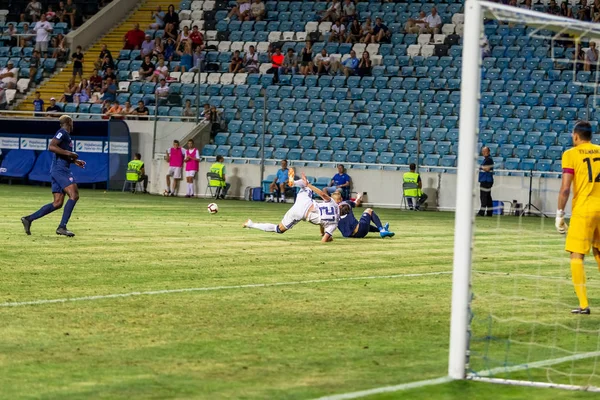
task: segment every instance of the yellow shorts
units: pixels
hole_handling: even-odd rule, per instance
[[[573,215],[570,220],[566,241],[565,250],[568,252],[586,255],[589,254],[592,247],[600,249],[600,213],[589,213],[591,214]]]

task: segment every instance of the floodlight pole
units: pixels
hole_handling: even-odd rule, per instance
[[[481,50],[479,42],[483,24],[481,6],[478,0],[467,0],[465,6],[465,22],[463,40],[460,122],[457,182],[453,270],[450,340],[448,371],[449,377],[455,379],[464,379],[466,375],[468,344],[470,281],[471,275],[471,255],[473,230],[474,178],[476,154],[476,139],[478,131]]]

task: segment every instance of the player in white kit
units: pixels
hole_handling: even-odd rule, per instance
[[[321,227],[322,242],[329,242],[333,240],[333,233],[337,227],[340,217],[338,204],[329,196],[308,182],[304,173],[301,180],[294,181],[294,174],[292,169],[289,174],[289,187],[294,186],[300,188],[293,206],[284,216],[282,220],[279,224],[265,223],[256,223],[248,219],[243,226],[245,228],[251,228],[269,232],[283,233],[291,228],[301,221],[306,221]],[[322,198],[324,202],[318,202],[313,199],[313,192]]]

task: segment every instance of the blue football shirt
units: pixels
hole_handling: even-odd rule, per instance
[[[337,173],[332,179],[334,183],[335,186],[339,186],[346,183],[350,181],[350,176],[345,173],[339,174],[341,173]]]
[[[345,215],[340,215],[340,219],[338,223],[338,228],[344,237],[351,237],[354,230],[359,223],[353,214],[352,210],[356,205],[356,203],[352,201],[346,201],[341,203],[340,202],[340,207],[343,204],[347,204],[351,206],[351,211]]]
[[[288,181],[288,169],[286,168],[285,170],[281,169],[280,168],[277,172],[276,178],[277,176],[277,182],[280,184],[285,182]]]
[[[58,155],[54,152],[51,167],[51,172],[69,171],[71,163],[70,159],[61,155]],[[53,138],[58,140],[58,145],[61,149],[69,151],[73,151],[73,143],[69,133],[62,128],[57,131]]]

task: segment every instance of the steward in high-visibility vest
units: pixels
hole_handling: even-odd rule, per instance
[[[224,158],[220,155],[216,157],[216,162],[211,165],[209,172],[216,174],[221,178],[220,180],[214,179],[210,179],[209,185],[213,187],[217,187],[216,197],[224,199],[230,187],[230,184],[226,182],[226,176],[225,165],[223,164]]]
[[[132,182],[143,182],[143,192],[147,194],[148,177],[145,173],[144,163],[141,159],[141,153],[136,153],[133,160],[128,163],[126,175],[126,180]],[[134,188],[132,191],[135,191],[135,185]]]
[[[423,203],[427,200],[428,196],[422,192],[422,182],[419,173],[416,172],[416,165],[412,162],[409,167],[411,171],[404,173],[403,178],[403,183],[411,187],[403,189],[404,196],[408,203],[409,208],[412,209],[419,210]],[[416,203],[413,208],[413,198],[416,198]]]

